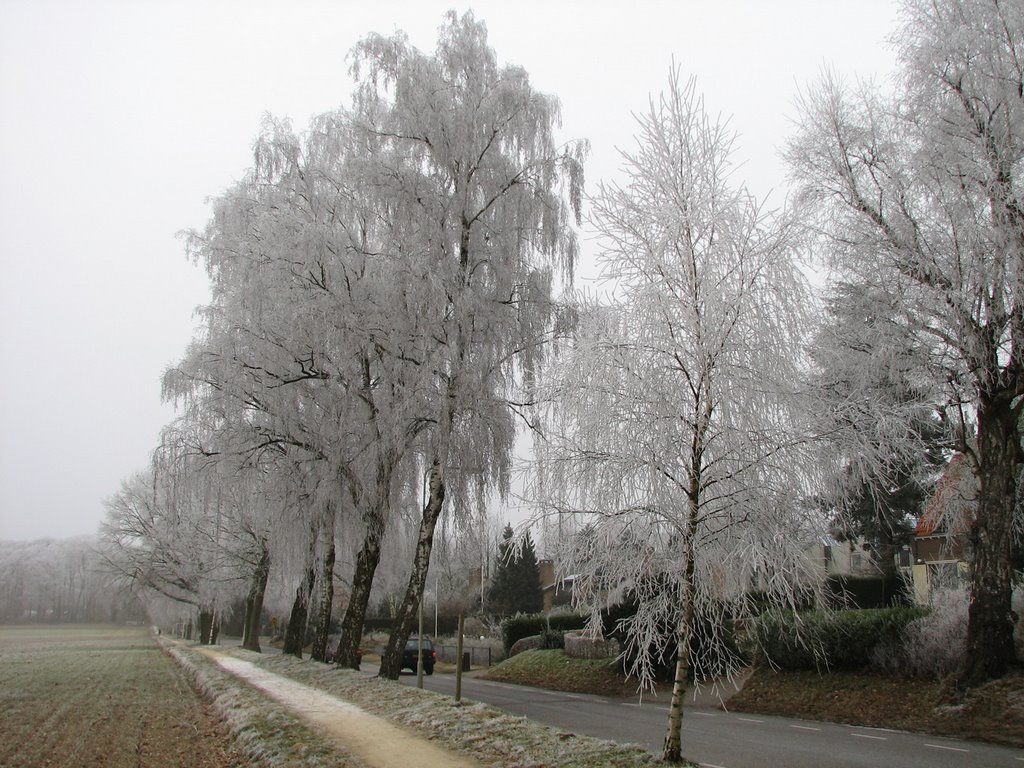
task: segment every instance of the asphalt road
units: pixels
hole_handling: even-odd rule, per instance
[[[1024,751],[984,744],[895,731],[687,707],[684,714],[683,753],[687,758],[708,768],[1000,768],[1024,768]],[[667,704],[555,692],[463,677],[463,698],[487,703],[507,711],[572,732],[620,742],[639,744],[660,754],[667,717]],[[454,696],[455,675],[437,673],[424,677],[424,688]],[[401,683],[416,686],[416,676],[403,673]]]

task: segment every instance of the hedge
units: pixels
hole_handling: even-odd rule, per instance
[[[758,646],[769,664],[783,669],[796,670],[863,669],[871,662],[872,650],[881,643],[898,644],[907,623],[928,614],[928,610],[920,608],[887,608],[824,612],[766,614],[756,619],[755,630]]]
[[[390,633],[395,619],[388,617],[374,617],[364,619],[363,633]],[[438,637],[454,636],[457,632],[458,622],[458,615],[442,615],[438,616]],[[424,617],[424,634],[434,633],[435,625],[435,614],[431,613]],[[416,634],[418,624],[414,622],[411,633],[414,638]]]
[[[906,582],[901,576],[873,576],[865,577],[833,575],[827,577],[825,586],[827,591],[844,606],[854,609],[867,609],[908,606],[911,599]]]
[[[522,638],[545,633],[548,629],[563,632],[570,630],[579,630],[585,628],[589,615],[561,614],[549,617],[542,614],[532,614],[512,617],[503,621],[501,627],[503,642],[506,655],[510,652],[512,645]]]

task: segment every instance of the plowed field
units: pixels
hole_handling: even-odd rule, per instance
[[[242,765],[224,725],[190,686],[175,663],[158,648],[146,627],[80,627],[68,625],[49,627],[0,627],[0,765],[21,768],[49,766],[121,768],[146,766],[208,768]]]

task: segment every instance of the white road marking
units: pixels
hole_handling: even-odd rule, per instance
[[[959,752],[965,753],[969,753],[971,751],[968,749],[960,748],[949,746],[926,743],[925,746],[933,748]]]
[[[760,724],[764,722],[763,720],[741,717],[736,718],[741,721]]]
[[[887,737],[876,736],[867,734],[859,733],[852,733],[849,735],[856,737],[877,740],[887,740]]]
[[[790,725],[791,728],[806,730],[811,731],[820,731],[821,729],[816,727],[812,727],[799,725]]]
[[[691,712],[690,714],[695,716],[712,717],[717,717],[718,715],[714,713],[701,712],[697,711],[695,712]]]
[[[719,766],[714,764],[702,763],[700,764],[703,768],[724,768],[724,766]]]

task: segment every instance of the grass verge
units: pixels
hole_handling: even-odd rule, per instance
[[[559,766],[563,768],[645,768],[663,765],[653,754],[638,746],[623,745],[562,731],[512,715],[485,704],[468,702],[458,703],[448,697],[311,661],[287,656],[264,656],[239,650],[230,653],[270,671],[293,679],[353,703],[373,714],[383,717],[447,748],[495,768],[540,768],[544,766]]]
[[[815,672],[756,670],[740,691],[732,695],[727,705],[729,710],[904,730],[982,741],[1024,749],[1024,671],[1019,670],[979,688],[957,703],[952,700],[949,683],[909,680],[887,675],[858,672],[837,672],[821,675]],[[607,660],[580,660],[568,658],[562,651],[538,650],[524,652],[487,671],[483,678],[556,690],[607,695],[635,695],[635,686],[627,684]]]
[[[616,696],[631,693],[633,686],[628,690],[616,663],[609,659],[576,659],[568,657],[562,650],[529,650],[521,653],[488,670],[482,677],[488,679],[561,691]]]
[[[734,710],[821,720],[876,727],[882,727],[985,741],[1024,749],[1024,672],[1017,671],[974,690],[961,701],[953,703],[949,694],[949,683],[910,680],[870,673],[840,672],[823,675],[812,672],[758,670],[729,702],[729,708]]]
[[[365,763],[326,740],[289,713],[280,705],[220,668],[211,660],[183,645],[164,643],[167,650],[227,724],[241,751],[256,765],[310,768],[333,766],[340,768],[365,768]]]

